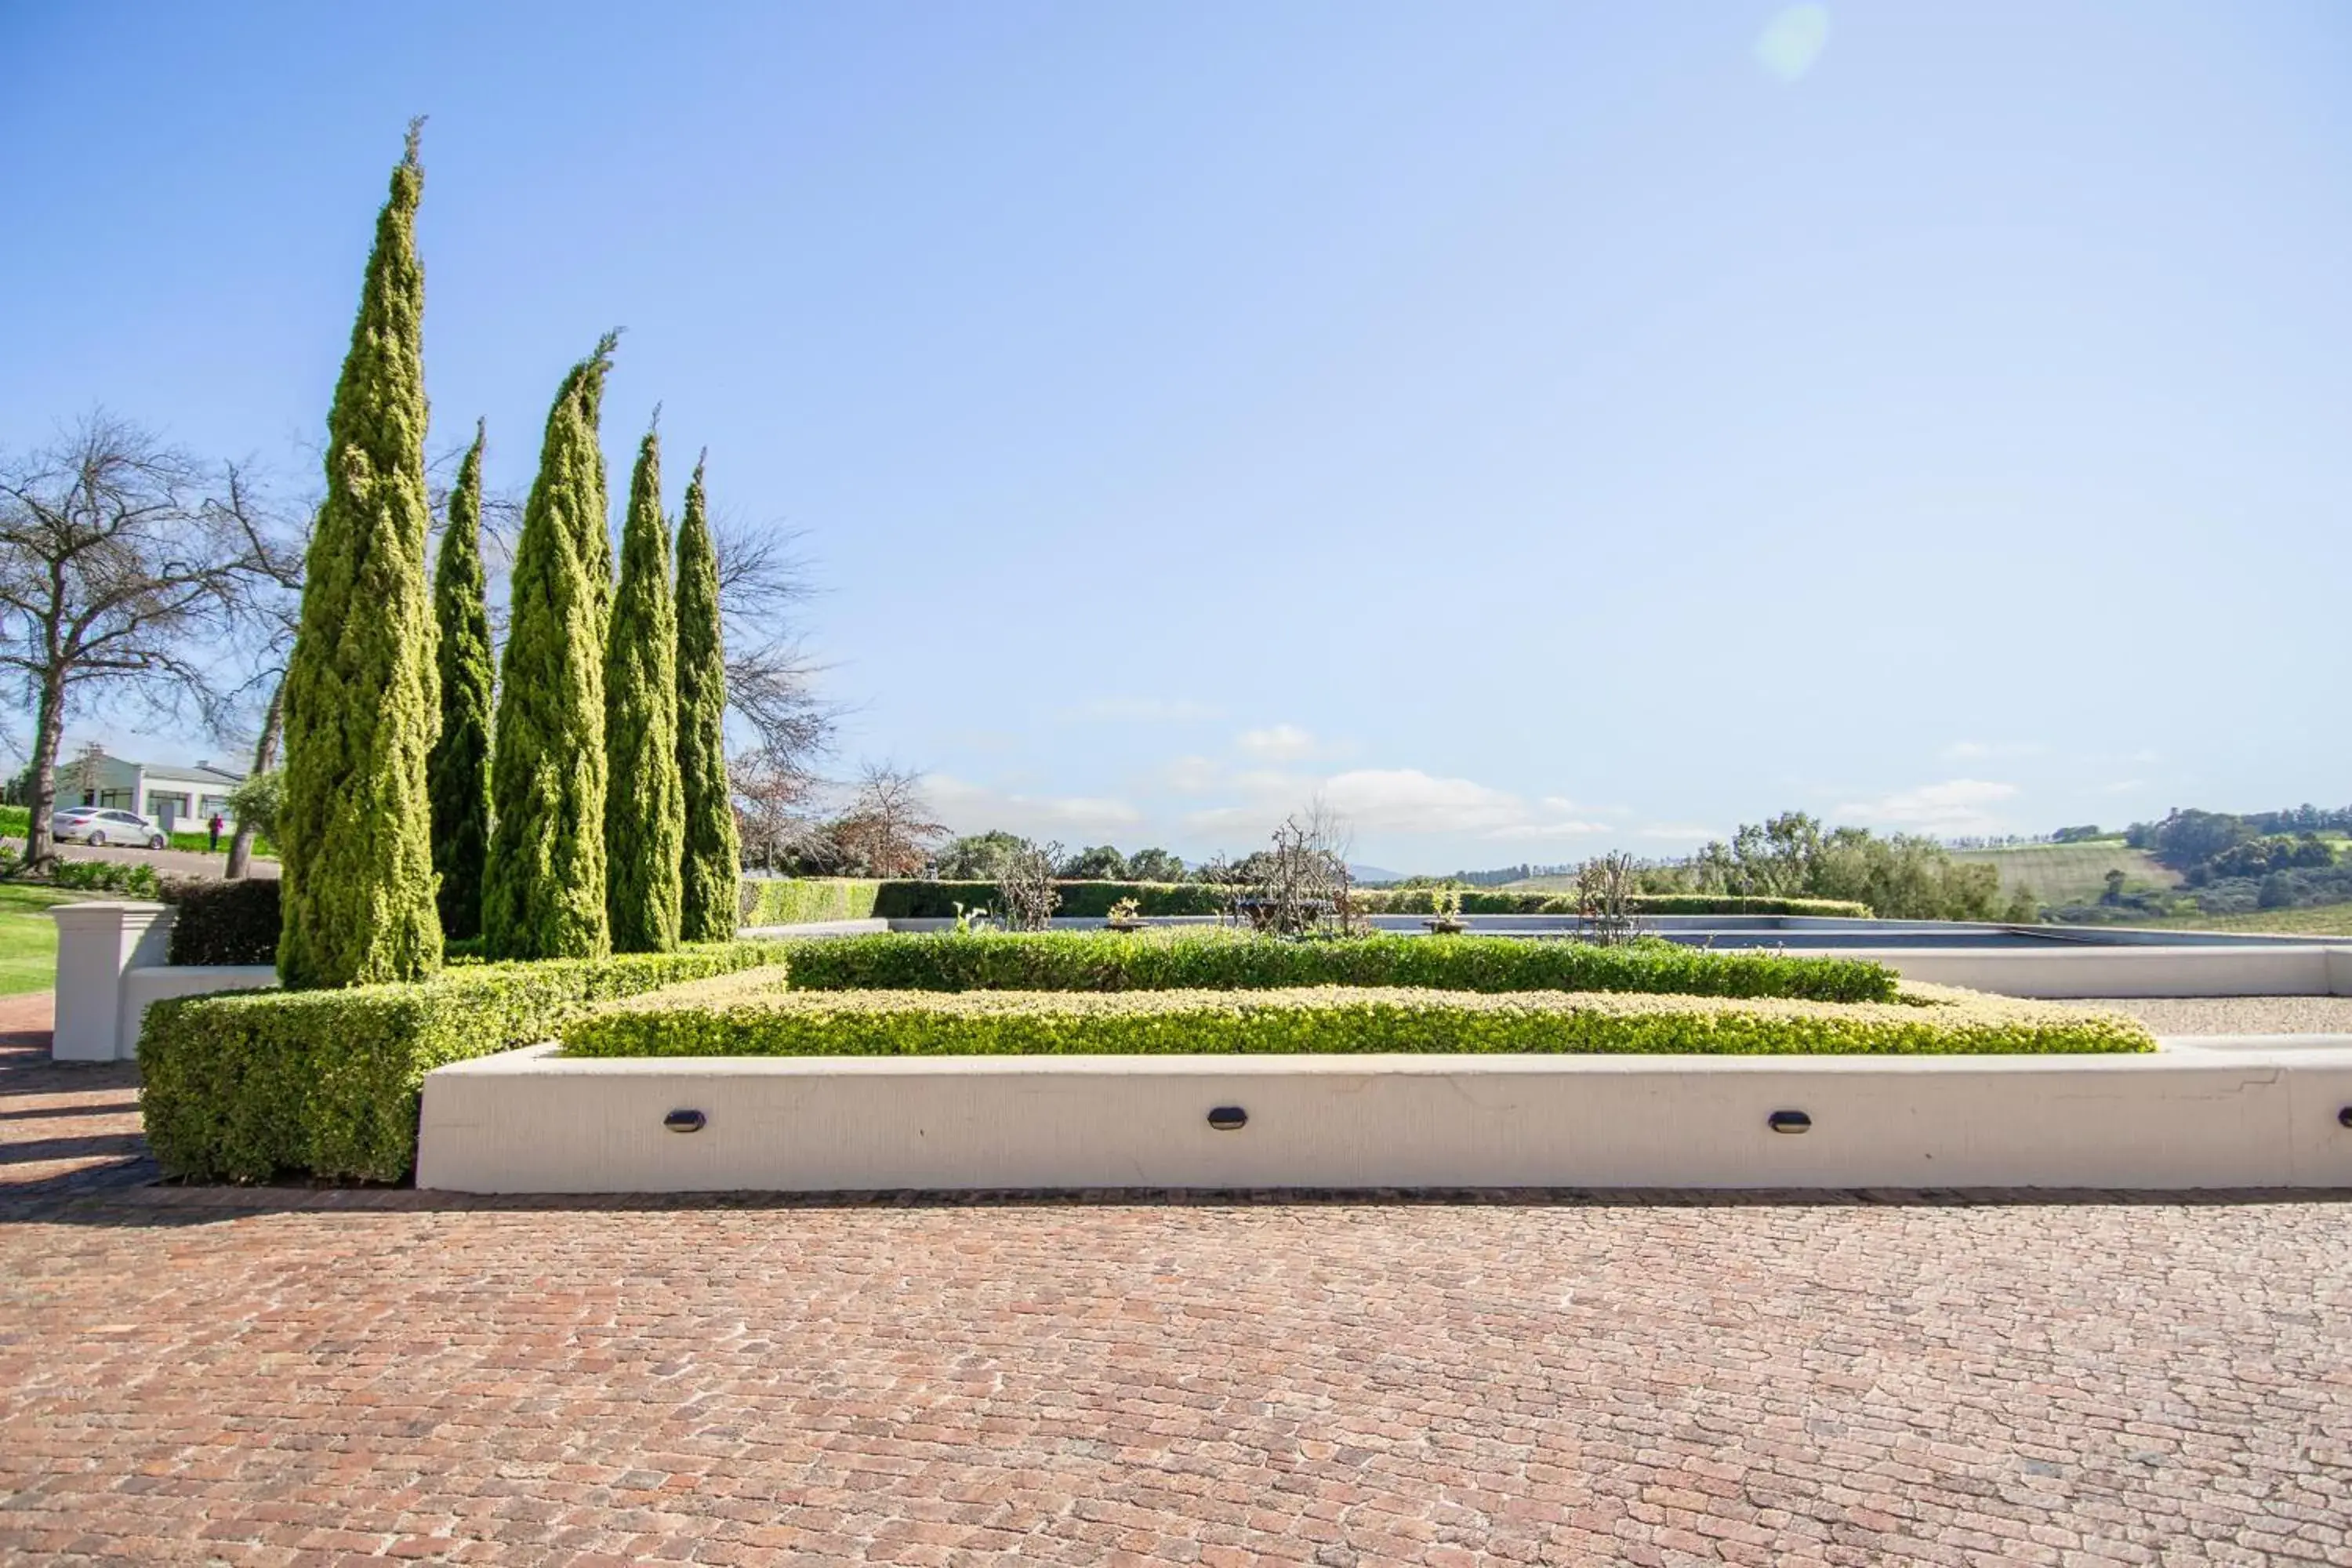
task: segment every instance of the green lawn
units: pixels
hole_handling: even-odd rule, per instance
[[[2352,902],[2326,905],[2268,910],[2232,915],[2190,914],[2164,919],[2135,920],[2130,923],[2158,928],[2352,936]]]
[[[94,895],[26,885],[0,883],[0,995],[47,991],[54,984],[57,940],[55,922],[43,911],[57,904],[86,900]]]

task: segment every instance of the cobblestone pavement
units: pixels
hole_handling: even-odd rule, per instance
[[[324,1563],[352,1553],[506,1563],[692,1561],[1453,1563],[2352,1562],[2352,1207],[2325,1203],[1540,1202],[450,1205],[416,1194],[172,1201],[168,1191],[83,1196],[47,1218],[0,1226],[0,1560]]]
[[[2234,1201],[1938,1202],[1880,1194],[1804,1200],[1514,1195],[1499,1201],[450,1202],[427,1194],[143,1188],[128,1068],[53,1068],[29,1055],[25,1016],[0,1012],[17,1042],[0,1077],[0,1563],[327,1563],[372,1555],[486,1563],[773,1562],[1867,1563],[2352,1563],[2352,1204],[2252,1194]]]

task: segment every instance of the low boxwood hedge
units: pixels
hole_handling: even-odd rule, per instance
[[[412,1170],[421,1082],[430,1068],[553,1037],[560,1025],[589,1005],[749,968],[773,960],[772,945],[736,942],[672,953],[464,966],[423,983],[314,991],[236,993],[158,1002],[146,1016],[139,1048],[146,1136],[165,1174],[203,1180],[264,1181],[288,1173],[393,1183]]]
[[[168,942],[167,963],[176,965],[254,965],[273,963],[282,921],[278,879],[250,878],[233,881],[170,880],[163,884],[162,895],[176,910]]]
[[[1786,997],[1847,1002],[1892,1000],[1899,977],[1883,964],[1857,959],[1712,952],[1653,940],[1618,947],[1499,937],[1378,934],[1340,940],[1294,942],[1214,928],[1131,933],[1103,932],[880,934],[780,943],[794,988],[814,990],[1046,991],[1107,992],[1257,989],[1334,984],[1495,993],[1548,990]]]
[[[1489,1053],[1642,1053],[1729,1055],[2070,1053],[2147,1051],[2156,1047],[2145,1026],[2124,1016],[1921,987],[1896,1002],[1850,1004],[1768,999],[1550,992],[1486,994],[1388,988],[1126,992],[817,992],[777,989],[722,985],[618,1005],[568,1023],[561,1035],[566,1054],[589,1057]]]

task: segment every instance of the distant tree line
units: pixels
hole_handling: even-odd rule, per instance
[[[1879,918],[2030,921],[2039,919],[2039,907],[2029,889],[2003,896],[1997,868],[1987,863],[1956,861],[1942,842],[1916,835],[1881,836],[1856,826],[1827,827],[1806,813],[1783,813],[1760,825],[1741,825],[1729,842],[1712,841],[1686,859],[1650,864],[1642,870],[1643,891],[1843,900],[1865,903]]]
[[[2287,811],[2240,814],[2175,808],[2160,820],[2133,824],[2126,831],[2126,842],[2179,875],[2184,889],[2134,888],[2121,870],[2109,872],[2106,886],[2096,904],[2060,908],[2053,918],[2069,921],[2121,921],[2189,913],[2228,914],[2352,901],[2352,869],[2338,847],[2319,836],[2352,823],[2352,808],[2334,812],[2307,805]]]
[[[1408,889],[1434,886],[1496,887],[1538,878],[1573,875],[1580,868],[1576,862],[1548,865],[1521,863],[1517,865],[1483,870],[1458,870],[1445,877],[1415,876],[1400,879],[1394,886]]]
[[[1061,858],[1054,866],[1054,875],[1062,879],[1174,883],[1200,879],[1179,856],[1155,846],[1127,854],[1108,844],[1085,847]],[[954,839],[940,851],[936,862],[936,875],[944,879],[998,880],[1013,859],[1030,847],[1026,839],[1002,829]]]

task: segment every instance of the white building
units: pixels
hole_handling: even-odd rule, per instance
[[[165,830],[201,830],[215,812],[223,817],[226,828],[234,825],[226,796],[246,776],[201,761],[192,766],[144,763],[101,754],[60,762],[54,772],[57,806],[81,805],[136,811],[157,820]]]

